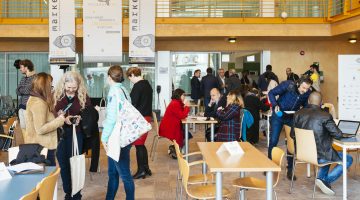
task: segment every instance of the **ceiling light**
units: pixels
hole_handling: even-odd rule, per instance
[[[349,43],[352,43],[353,44],[357,42],[357,39],[355,38],[350,38],[348,39]]]
[[[235,43],[236,42],[236,38],[235,38],[231,37],[233,38],[228,38],[228,42],[231,43]]]

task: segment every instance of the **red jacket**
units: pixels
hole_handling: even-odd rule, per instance
[[[183,145],[183,141],[184,137],[181,120],[186,118],[187,117],[190,110],[189,107],[185,106],[184,105],[182,101],[180,100],[173,99],[168,106],[165,112],[165,114],[161,121],[159,129],[159,135],[163,137],[165,137],[172,141],[172,140],[176,140],[180,147],[184,146]]]

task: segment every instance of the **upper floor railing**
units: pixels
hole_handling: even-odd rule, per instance
[[[250,18],[273,17],[278,17],[285,16],[291,18],[328,18],[333,16],[345,14],[360,7],[359,0],[156,0],[156,17],[171,18],[171,17],[180,18],[195,18],[199,17],[204,18]],[[48,18],[48,13],[48,0],[0,0],[0,18]],[[82,5],[84,0],[75,0],[76,18],[82,18]],[[129,0],[123,0],[123,17],[127,19],[129,8]]]

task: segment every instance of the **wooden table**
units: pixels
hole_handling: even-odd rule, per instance
[[[346,165],[347,159],[346,157],[347,153],[347,149],[360,149],[360,137],[358,132],[358,136],[354,138],[346,138],[338,140],[334,139],[333,143],[337,145],[338,146],[342,147],[343,151],[343,166],[343,199],[346,200],[347,198],[347,172]],[[357,164],[356,162],[355,164]]]
[[[216,173],[216,199],[218,200],[222,199],[222,172],[240,172],[240,176],[243,177],[245,176],[245,172],[262,172],[266,171],[266,178],[267,186],[266,188],[267,200],[272,200],[273,182],[273,172],[281,172],[281,167],[277,165],[273,162],[264,154],[257,149],[248,142],[241,142],[239,143],[241,147],[245,153],[239,156],[231,156],[226,152],[218,154],[216,152],[222,144],[224,142],[214,142],[210,143],[204,142],[197,142],[198,145],[205,161],[210,171],[211,172]],[[244,191],[241,196],[241,199],[244,199]]]
[[[28,174],[14,175],[11,179],[0,181],[0,199],[3,200],[17,200],[34,189],[38,183],[56,169],[56,167],[45,167],[45,173],[37,174]],[[55,187],[54,195],[54,199],[57,199],[57,187]]]
[[[214,139],[214,124],[218,123],[218,121],[216,120],[199,120],[199,118],[192,117],[188,117],[188,118],[182,120],[182,123],[185,124],[185,154],[188,154],[189,152],[189,146],[188,142],[189,140],[188,138],[189,124],[211,124],[211,140],[213,143]],[[188,158],[186,155],[186,159],[188,162]]]

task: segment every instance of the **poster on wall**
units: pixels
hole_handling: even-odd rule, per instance
[[[343,120],[347,120],[360,121],[360,55],[338,55],[338,80],[339,110],[339,119]]]
[[[84,62],[122,62],[122,1],[118,0],[87,0],[83,2],[83,42]]]
[[[61,1],[59,0],[53,0],[48,2],[49,4],[49,58],[50,64],[75,64],[76,60],[75,51],[75,5],[74,0]]]
[[[137,0],[135,1],[129,1],[129,63],[155,63],[155,0]]]

